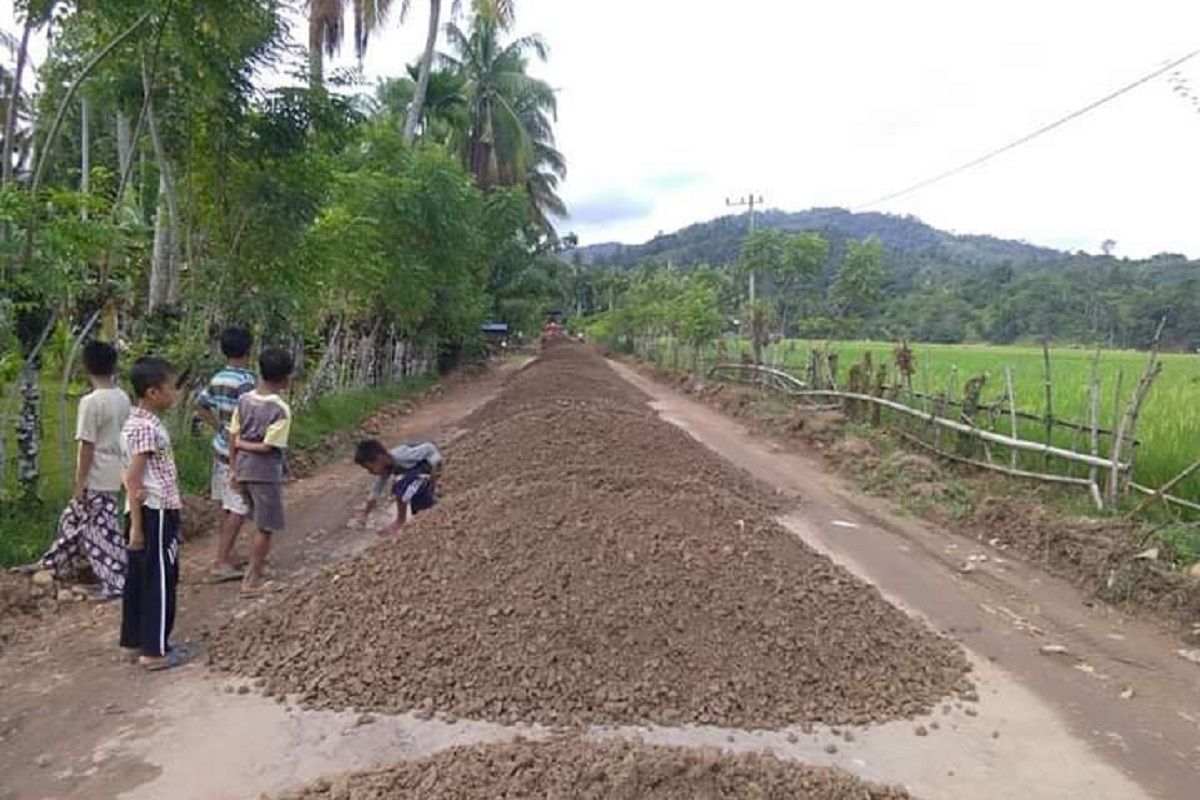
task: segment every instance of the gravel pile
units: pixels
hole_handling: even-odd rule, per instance
[[[813,768],[759,754],[731,755],[712,750],[687,750],[616,741],[593,743],[571,738],[536,742],[520,740],[500,745],[456,748],[422,760],[379,771],[321,780],[306,790],[285,796],[284,800],[458,800],[462,798],[570,798],[574,800],[693,800],[698,797],[707,800],[904,800],[910,797],[904,790],[865,783],[837,770]]]
[[[496,402],[478,413],[448,456],[448,500],[390,541],[275,598],[261,612],[231,623],[218,633],[211,654],[216,667],[265,680],[267,693],[296,695],[305,705],[569,725],[616,723],[704,723],[747,728],[777,728],[799,723],[860,723],[913,715],[966,685],[967,662],[953,645],[923,629],[862,584],[773,522],[774,498],[685,435],[647,411],[642,397],[585,348],[561,344],[542,362],[519,373]]]

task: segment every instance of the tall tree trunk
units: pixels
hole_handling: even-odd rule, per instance
[[[17,473],[23,499],[30,502],[38,500],[38,488],[40,480],[39,457],[41,425],[41,394],[38,384],[40,357],[36,356],[25,364],[20,375],[19,389],[21,401],[21,407],[16,428],[17,436]]]
[[[413,99],[406,118],[403,137],[406,144],[412,144],[415,139],[417,127],[421,118],[426,98],[433,58],[435,52],[440,18],[440,0],[430,0],[430,17],[426,45],[420,65],[418,79]]]
[[[0,173],[0,185],[6,185],[12,180],[14,172],[13,158],[14,154],[14,141],[17,119],[18,99],[23,79],[23,75],[28,59],[28,48],[31,35],[39,20],[30,14],[25,23],[13,76],[3,134],[2,155],[2,173]]]
[[[154,248],[151,269],[148,311],[152,312],[175,305],[179,297],[180,247],[181,243],[179,231],[180,219],[172,165],[162,141],[152,102],[147,108],[147,126],[160,173],[158,207],[155,222]],[[143,68],[143,83],[149,92],[149,75]]]
[[[81,217],[85,222],[88,218],[87,200],[90,189],[90,172],[91,166],[90,143],[90,103],[86,95],[81,95],[81,140],[80,191],[84,201],[81,208]]]
[[[116,129],[119,175],[128,175],[133,154],[132,126],[129,115],[119,110],[116,115]]]
[[[169,208],[166,197],[169,193],[168,183],[164,172],[160,172],[158,200],[155,218],[152,257],[148,291],[148,310],[152,313],[167,306],[168,288],[171,269],[170,258],[172,250],[171,239],[172,228]]]

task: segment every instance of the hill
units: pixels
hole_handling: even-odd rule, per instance
[[[793,213],[771,210],[757,216],[759,227],[820,233],[829,241],[829,255],[810,292],[824,298],[842,264],[848,241],[877,237],[883,245],[883,264],[887,277],[881,302],[850,332],[827,319],[835,314],[828,304],[808,302],[808,328],[789,331],[817,336],[840,335],[910,336],[919,341],[950,342],[977,340],[1005,343],[1048,336],[1057,341],[1123,347],[1147,347],[1160,319],[1167,317],[1163,340],[1165,347],[1190,351],[1200,347],[1200,264],[1178,254],[1164,253],[1142,260],[1068,252],[985,235],[959,235],[935,228],[914,217],[826,208]],[[721,266],[735,263],[748,228],[745,214],[694,224],[639,245],[599,244],[577,250],[577,258],[599,271],[665,264],[685,273],[698,264]],[[759,285],[766,296],[774,296],[775,289],[766,280]]]
[[[940,261],[968,266],[989,266],[1003,264],[1040,264],[1065,260],[1071,257],[1065,252],[1021,242],[982,235],[960,235],[937,229],[912,216],[898,216],[874,212],[858,213],[839,208],[822,208],[792,213],[771,209],[758,215],[756,223],[761,227],[794,232],[811,230],[823,233],[835,248],[849,239],[879,238],[893,262],[923,261],[932,262]],[[747,217],[743,214],[694,224],[673,233],[658,236],[641,245],[602,243],[579,248],[583,262],[600,266],[633,266],[649,261],[672,264],[684,268],[701,263],[722,264],[735,261],[747,229]]]

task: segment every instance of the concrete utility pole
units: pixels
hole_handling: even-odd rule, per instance
[[[748,207],[749,217],[749,234],[752,236],[755,231],[755,212],[756,206],[760,206],[765,201],[761,195],[756,197],[752,191],[748,196],[741,198],[735,201],[726,197],[726,205],[729,207]],[[756,295],[755,273],[752,269],[749,274],[748,283],[749,299],[750,303],[754,303]]]

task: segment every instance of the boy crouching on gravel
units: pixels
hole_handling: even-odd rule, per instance
[[[121,449],[128,509],[127,570],[124,584],[120,645],[128,650],[141,653],[138,662],[146,670],[161,670],[176,666],[182,661],[182,654],[168,643],[174,625],[179,560],[181,499],[170,437],[160,417],[176,400],[175,376],[169,363],[160,358],[144,357],[135,362],[130,372],[136,401],[121,430]]]
[[[266,588],[263,573],[273,535],[284,531],[285,523],[283,494],[284,452],[287,448],[292,416],[290,408],[280,395],[288,387],[293,369],[293,359],[287,351],[277,348],[265,348],[259,358],[261,382],[256,388],[240,397],[229,426],[234,472],[232,480],[240,490],[249,513],[258,529],[251,548],[249,565],[241,586],[241,596],[246,599],[261,596]]]
[[[399,445],[389,450],[378,440],[362,440],[357,446],[354,458],[355,462],[377,477],[363,513],[368,515],[393,479],[392,492],[397,504],[397,518],[380,531],[380,535],[395,534],[412,517],[436,505],[436,487],[444,462],[443,457],[432,442]]]

